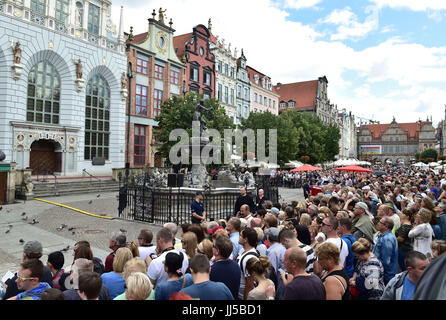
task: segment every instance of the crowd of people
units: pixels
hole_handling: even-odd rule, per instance
[[[69,272],[64,270],[64,255],[57,251],[48,255],[46,266],[42,262],[42,246],[37,240],[25,243],[22,263],[14,278],[8,280],[3,299],[20,300],[184,300],[192,299],[217,300],[412,300],[417,283],[427,266],[446,251],[446,175],[401,168],[396,168],[381,176],[365,173],[352,173],[328,171],[310,176],[320,183],[322,193],[315,195],[305,192],[305,201],[292,201],[288,203],[273,203],[259,190],[255,201],[242,186],[232,215],[217,221],[208,221],[203,204],[203,194],[198,191],[191,207],[191,223],[180,224],[167,223],[154,235],[150,229],[142,229],[136,239],[128,239],[125,233],[115,232],[110,239],[109,247],[112,251],[103,262],[94,255],[87,241],[80,241],[74,246],[73,261]]]

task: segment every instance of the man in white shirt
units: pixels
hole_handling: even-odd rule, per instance
[[[139,234],[138,237],[139,246],[138,248],[140,256],[140,258],[144,261],[146,260],[147,256],[150,256],[154,254],[156,255],[156,246],[152,244],[153,236],[153,234],[151,230],[147,229],[142,229]]]
[[[260,256],[256,249],[258,238],[257,232],[254,229],[247,227],[240,232],[240,238],[239,243],[242,245],[243,249],[238,258],[237,261],[241,269],[241,278],[238,297],[241,300],[246,300],[249,291],[254,289],[254,281],[253,276],[249,274],[246,267],[247,261],[253,258],[257,258]]]
[[[337,233],[338,225],[338,220],[334,216],[329,216],[322,221],[322,231],[326,236],[325,242],[330,242],[336,245],[340,250],[340,266],[344,267],[346,258],[349,252],[348,247],[344,240],[339,237]]]
[[[168,275],[164,269],[164,265],[165,257],[169,251],[175,250],[177,252],[184,255],[183,262],[181,270],[184,275],[189,263],[186,254],[180,249],[174,249],[174,243],[175,239],[173,235],[169,229],[165,228],[161,228],[158,232],[156,238],[157,246],[159,249],[159,256],[153,260],[152,260],[149,255],[146,259],[146,263],[148,266],[147,274],[155,288],[157,283],[168,280]]]
[[[247,220],[247,225],[250,226],[251,221],[254,217],[251,214],[250,210],[250,206],[246,204],[245,204],[240,207],[240,217],[238,218],[243,218]]]

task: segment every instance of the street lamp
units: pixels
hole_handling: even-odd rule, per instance
[[[132,77],[133,79],[132,65],[129,61],[128,66],[127,74],[128,80],[128,112],[127,135],[126,156],[125,170],[126,178],[127,182],[128,180],[130,164],[129,152],[130,136],[130,128],[131,108],[131,87],[132,89],[131,82]]]

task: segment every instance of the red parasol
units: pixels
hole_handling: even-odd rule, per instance
[[[364,172],[371,173],[372,171],[372,170],[355,165],[350,165],[350,166],[335,168],[333,169],[336,170],[343,171],[360,172]]]
[[[290,170],[290,172],[295,172],[300,171],[298,172],[305,171],[314,171],[323,170],[322,168],[313,166],[306,164],[304,165],[303,165],[294,169]]]

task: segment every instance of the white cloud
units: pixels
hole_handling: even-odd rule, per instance
[[[313,8],[323,0],[286,0],[284,6],[286,8],[288,8],[298,10],[308,8]]]
[[[379,24],[378,9],[370,7],[366,9],[366,13],[371,12],[371,14],[367,17],[363,23],[359,22],[356,14],[352,12],[350,7],[341,10],[340,9],[336,9],[332,12],[324,19],[319,21],[319,23],[324,23],[338,25],[337,32],[331,35],[331,40],[343,40],[350,39],[352,40],[362,38],[371,32],[378,29]]]
[[[379,8],[388,7],[395,9],[408,9],[414,11],[440,10],[446,10],[446,1],[442,0],[368,0],[377,5]]]
[[[155,0],[147,4],[124,8],[124,31],[129,32],[130,25],[134,26],[134,34],[146,32],[148,28],[147,19],[152,17],[151,13],[154,7],[158,13],[159,6],[167,9],[168,19],[172,18],[176,35],[192,32],[192,28],[198,24],[207,25],[208,19],[212,17],[213,33],[226,39],[226,43],[231,42],[232,48],[244,49],[249,65],[271,77],[274,83],[280,82],[285,83],[310,80],[326,75],[329,81],[328,94],[331,102],[354,113],[360,114],[372,109],[376,119],[388,123],[394,114],[398,121],[415,121],[428,115],[438,119],[443,117],[442,107],[446,100],[446,90],[442,90],[440,86],[446,87],[446,47],[426,47],[422,45],[401,40],[396,36],[380,44],[357,51],[340,41],[322,41],[321,34],[312,27],[298,22],[290,21],[290,14],[281,7],[276,7],[276,0],[229,0],[225,2],[214,0]],[[341,39],[342,34],[357,37],[377,28],[377,13],[373,10],[362,24],[349,7],[326,17],[336,27],[334,35]],[[114,23],[119,23],[119,11],[121,3],[115,1],[112,12]],[[375,87],[385,82],[394,84],[379,96]],[[338,28],[340,27],[358,29],[357,33]],[[418,109],[423,101],[424,110]]]

